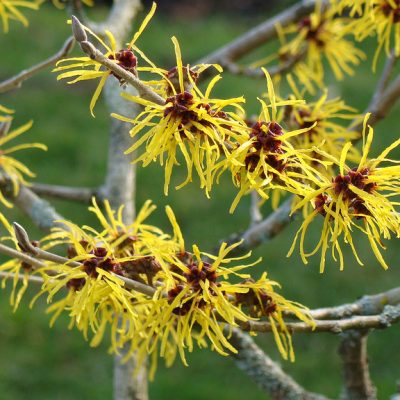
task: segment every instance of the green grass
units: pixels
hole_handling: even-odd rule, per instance
[[[44,304],[38,304],[32,311],[27,308],[28,299],[14,315],[9,308],[7,290],[0,293],[0,398],[16,400],[28,399],[110,399],[112,391],[112,357],[108,355],[106,344],[92,350],[77,332],[67,330],[67,320],[62,318],[50,330]],[[88,104],[94,87],[90,84],[68,86],[55,80],[55,75],[45,71],[23,84],[23,89],[12,92],[1,98],[1,103],[17,110],[16,125],[32,119],[36,122],[26,138],[45,143],[50,147],[46,154],[37,151],[25,152],[21,158],[38,174],[38,182],[94,186],[101,184],[105,172],[108,118],[106,109],[101,101],[96,107],[96,119],[90,117]],[[359,267],[350,253],[346,252],[346,269],[342,272],[330,262],[324,274],[319,275],[317,257],[305,267],[297,255],[287,259],[285,255],[299,223],[295,221],[285,232],[254,252],[254,257],[263,256],[262,266],[254,268],[256,274],[266,268],[271,278],[282,283],[284,294],[313,308],[353,301],[365,293],[374,293],[393,287],[399,279],[398,243],[391,241],[385,256],[392,269],[383,271],[373,257],[365,255],[366,267]],[[227,211],[234,195],[229,179],[224,179],[208,200],[194,183],[166,197],[162,194],[163,172],[157,164],[144,169],[138,168],[138,206],[150,197],[160,207],[152,222],[167,227],[162,207],[168,203],[173,206],[189,243],[195,242],[207,250],[213,249],[218,240],[246,227],[248,222],[248,200],[242,201],[234,215],[229,215]],[[190,368],[183,367],[178,361],[170,370],[161,366],[150,388],[151,399],[234,399],[239,398],[258,399],[264,396],[234,365],[232,360],[206,351],[196,351],[189,356]],[[214,15],[206,20],[191,21],[189,29],[186,21],[156,17],[139,44],[156,61],[168,67],[173,63],[172,46],[169,37],[175,34],[181,42],[183,53],[188,60],[195,60],[253,26],[255,21]],[[63,13],[45,7],[40,13],[32,14],[30,27],[26,31],[15,25],[9,35],[0,37],[2,52],[0,79],[5,78],[53,53],[70,33]],[[314,335],[295,335],[296,363],[281,362],[284,368],[309,389],[337,397],[340,391],[340,360],[337,354],[339,338],[329,334]],[[369,343],[371,372],[379,391],[379,398],[388,398],[395,390],[395,381],[398,377],[398,360],[393,358],[399,333],[398,326],[384,332],[372,332]],[[355,77],[333,85],[349,104],[361,110],[368,104],[376,79],[370,69],[371,57],[360,66]],[[265,82],[227,76],[216,89],[216,96],[247,96],[249,113],[257,112],[256,96],[265,90]],[[377,152],[397,136],[396,116],[400,110],[397,105],[389,118],[376,128]],[[66,217],[84,223],[94,221],[83,206],[56,201],[57,209]],[[261,346],[275,359],[280,360],[271,335],[257,337]],[[13,210],[11,218],[28,223],[17,210]],[[370,254],[367,243],[362,241],[362,254]],[[369,53],[373,52],[373,41],[363,45]],[[182,170],[176,174],[174,182],[182,181],[183,175]],[[314,238],[318,237],[318,228],[311,231]],[[263,211],[266,216],[269,211],[267,206]]]

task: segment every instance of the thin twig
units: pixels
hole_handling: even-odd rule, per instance
[[[232,234],[229,238],[220,241],[230,243],[228,244],[236,243],[242,240],[242,243],[232,251],[232,255],[241,254],[266,242],[273,238],[285,228],[292,219],[290,216],[291,206],[293,200],[291,196],[277,209],[266,218],[260,222],[248,228],[245,232]]]
[[[380,78],[377,84],[374,92],[374,96],[372,101],[375,103],[379,101],[379,97],[383,94],[387,87],[391,78],[392,73],[397,61],[398,61],[399,57],[398,55],[397,57],[394,50],[392,50],[386,62]]]
[[[90,204],[92,198],[98,196],[97,192],[98,188],[76,187],[70,187],[58,185],[45,184],[41,183],[33,183],[30,188],[35,193],[41,196],[43,196],[73,201]]]
[[[253,78],[265,79],[265,74],[261,68],[257,68],[241,66],[235,62],[229,61],[225,61],[221,63],[225,70],[235,75],[241,75]],[[270,66],[272,67],[267,67],[268,73],[272,77],[283,74],[289,71],[299,62],[304,58],[305,52],[296,56],[291,57],[291,58],[280,65]]]
[[[336,320],[315,320],[315,327],[313,327],[308,324],[301,322],[288,322],[285,324],[288,330],[292,332],[313,333],[323,332],[340,333],[344,331],[358,329],[382,329],[390,327],[391,325],[400,321],[400,305],[395,306],[387,305],[381,314],[368,316],[355,316],[351,318]],[[248,321],[240,324],[240,326],[243,330],[258,332],[272,332],[272,327],[269,322]]]
[[[42,284],[44,281],[42,277],[33,275],[28,275],[27,278],[30,282],[35,283]],[[15,279],[15,274],[8,272],[0,271],[0,277],[7,279]],[[24,274],[18,274],[18,275],[17,279],[21,281],[25,279],[26,279],[26,275]]]
[[[45,264],[33,257],[29,255],[22,252],[0,243],[0,253],[4,254],[10,257],[19,259],[36,268],[42,268],[46,266]]]
[[[348,331],[342,335],[342,338],[339,349],[339,353],[341,357],[343,366],[343,370],[344,386],[340,398],[342,400],[377,400],[376,389],[373,384],[370,377],[368,361],[367,344],[368,331]]]
[[[1,93],[17,88],[21,87],[22,83],[40,71],[54,64],[59,60],[65,57],[72,49],[74,43],[74,39],[70,36],[65,42],[62,47],[57,53],[45,60],[27,69],[22,71],[16,75],[0,83],[0,93]]]
[[[381,313],[386,305],[396,305],[400,304],[400,287],[397,287],[390,290],[374,295],[366,295],[353,303],[344,304],[339,306],[316,309],[309,311],[312,317],[319,320],[324,319],[339,319],[349,317],[355,315],[372,315]]]

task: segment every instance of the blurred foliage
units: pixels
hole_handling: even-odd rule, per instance
[[[28,399],[110,399],[112,391],[112,357],[108,355],[106,345],[92,350],[77,332],[67,330],[67,320],[60,319],[52,330],[48,328],[48,318],[44,312],[46,304],[38,304],[32,312],[28,308],[29,293],[19,311],[13,315],[8,304],[8,290],[0,292],[0,398],[16,400]],[[98,102],[95,120],[89,114],[89,101],[94,87],[89,84],[67,85],[56,81],[55,75],[46,70],[25,83],[22,89],[3,95],[0,103],[17,110],[15,124],[20,125],[32,118],[36,122],[27,137],[48,144],[49,150],[46,154],[30,151],[21,158],[38,173],[38,181],[55,184],[97,186],[102,182],[106,166],[108,115],[104,104]],[[318,274],[318,258],[313,259],[306,267],[296,255],[288,260],[285,256],[299,222],[294,222],[284,233],[255,251],[254,257],[263,256],[264,262],[253,271],[258,274],[264,266],[269,272],[270,277],[282,283],[284,295],[314,308],[350,302],[366,293],[370,294],[391,288],[399,278],[399,245],[393,240],[388,246],[386,258],[391,268],[385,273],[375,260],[360,268],[347,251],[345,272],[328,263],[325,274]],[[149,197],[160,207],[152,222],[167,227],[162,206],[169,203],[173,208],[189,243],[196,241],[204,250],[212,250],[220,239],[247,227],[249,202],[242,201],[234,215],[228,215],[228,209],[235,193],[228,178],[223,179],[209,201],[194,183],[179,191],[172,191],[167,198],[162,194],[163,172],[157,164],[144,169],[138,168],[137,202],[139,206]],[[185,369],[178,361],[171,369],[160,368],[150,388],[151,399],[201,400],[206,398],[223,400],[245,398],[250,400],[265,397],[248,378],[235,367],[232,359],[205,351],[196,351],[189,357],[190,367]],[[169,38],[174,34],[180,40],[185,60],[190,62],[234,38],[262,20],[261,15],[251,19],[214,14],[190,21],[190,26],[175,16],[158,15],[138,44],[153,59],[165,67],[170,67],[173,59],[173,48]],[[284,369],[308,389],[335,397],[339,395],[341,382],[340,361],[337,352],[339,338],[331,334],[295,335],[294,342],[297,358],[294,364],[281,361],[270,335],[261,335],[256,339],[269,355],[283,364]],[[10,34],[0,36],[0,45],[3,54],[0,73],[1,80],[54,53],[71,32],[65,21],[65,14],[47,6],[38,13],[30,13],[31,25],[26,31],[14,26]],[[399,377],[396,347],[398,342],[399,325],[383,332],[372,332],[369,339],[371,374],[378,387],[379,398],[388,398],[395,390],[395,380]],[[330,87],[333,93],[342,95],[348,104],[362,111],[369,102],[377,77],[371,72],[371,56],[375,49],[372,41],[363,45],[370,57],[357,71],[356,76]],[[256,97],[265,90],[265,82],[246,78],[231,77],[227,75],[216,88],[215,96],[247,96],[249,113],[258,112]],[[376,127],[376,152],[398,137],[399,128],[395,121],[400,109],[398,105],[388,118]],[[80,223],[88,223],[92,221],[84,206],[55,201],[59,213]],[[11,216],[29,227],[29,223],[16,209]],[[267,45],[258,50],[253,57],[261,56],[275,47]],[[266,215],[271,211],[266,205],[262,211]],[[176,183],[184,177],[177,175]],[[364,243],[367,254],[369,244]],[[315,228],[314,239],[319,235]],[[73,51],[79,56],[79,48]]]

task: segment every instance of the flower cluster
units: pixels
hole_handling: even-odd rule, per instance
[[[291,137],[290,141],[294,148],[309,149],[317,148],[330,155],[339,158],[344,143],[353,141],[359,139],[360,133],[340,124],[339,121],[357,121],[359,117],[355,112],[355,109],[347,105],[339,98],[329,98],[327,89],[323,94],[315,100],[300,104],[292,104],[286,108],[284,118],[290,128],[293,129],[311,128],[302,134]],[[319,152],[313,152],[312,166],[317,167],[323,167],[325,174],[334,175],[334,168],[330,167],[329,171],[326,171],[328,160],[323,157],[323,153]],[[288,80],[293,94],[288,97],[295,99],[302,98],[304,93],[299,90],[289,73]],[[356,163],[360,158],[358,150],[352,146],[348,155],[348,159]]]
[[[41,289],[31,304],[44,295],[50,305],[47,312],[52,313],[51,324],[64,312],[68,313],[71,328],[75,327],[81,331],[85,338],[91,338],[91,345],[96,346],[101,342],[106,331],[111,332],[111,351],[118,353],[122,346],[130,345],[129,357],[134,351],[142,362],[149,353],[153,357],[153,374],[158,356],[164,357],[170,366],[178,354],[186,365],[186,351],[192,351],[195,342],[201,347],[210,344],[212,349],[224,355],[237,350],[229,343],[229,327],[244,324],[251,320],[266,319],[271,325],[278,348],[285,359],[294,359],[291,336],[285,325],[284,314],[288,312],[312,326],[313,322],[305,307],[284,298],[275,291],[277,283],[267,279],[265,272],[259,280],[253,280],[244,270],[256,263],[231,265],[249,255],[230,259],[229,254],[239,243],[229,246],[223,244],[216,256],[201,251],[194,245],[191,252],[186,251],[183,237],[172,210],[167,206],[167,214],[173,227],[173,236],[166,234],[156,227],[147,224],[145,220],[155,208],[149,201],[145,204],[134,223],[125,226],[122,219],[122,208],[116,214],[106,201],[104,214],[94,201],[92,208],[102,227],[99,231],[90,227],[81,228],[67,221],[59,221],[63,224],[35,245],[45,251],[62,245],[67,256],[64,263],[60,264],[61,257],[45,262],[43,267],[25,266],[19,261],[13,260],[1,266],[1,270],[18,274],[22,271],[40,276],[43,281]],[[27,285],[27,278],[22,289],[17,292],[17,300],[13,300],[16,307]],[[241,279],[236,284],[231,281],[232,276]]]
[[[25,124],[14,130],[9,131],[11,124],[11,119],[7,116],[3,118],[3,125],[0,129],[0,174],[2,175],[2,179],[11,182],[12,192],[15,197],[18,193],[20,183],[27,185],[30,184],[25,180],[25,176],[34,178],[35,174],[21,162],[10,156],[13,153],[23,149],[36,148],[43,150],[48,150],[45,145],[38,143],[27,143],[19,144],[6,148],[3,147],[10,141],[16,138],[30,129],[33,123],[32,121]],[[12,206],[10,202],[6,199],[0,190],[0,203],[8,207]],[[5,110],[9,112],[12,110]]]
[[[377,35],[378,41],[378,46],[374,56],[373,69],[375,70],[377,61],[382,49],[389,55],[393,49],[394,56],[400,56],[400,0],[359,0],[355,2],[351,1],[345,1],[341,0],[333,3],[333,9],[341,12],[348,7],[351,7],[351,16],[358,16],[348,26],[348,32],[354,34],[356,40],[361,41],[372,35]]]
[[[322,88],[325,74],[323,63],[324,59],[326,59],[337,80],[342,80],[345,74],[353,74],[353,66],[357,66],[365,57],[364,53],[353,44],[348,38],[349,33],[347,29],[348,21],[344,18],[337,18],[334,8],[322,9],[321,2],[316,2],[316,7],[314,12],[297,23],[284,27],[277,25],[278,32],[281,40],[280,57],[282,61],[297,57],[301,60],[293,67],[293,72],[298,79],[309,91],[313,92],[313,82]]]
[[[340,269],[344,269],[344,261],[341,245],[342,241],[350,247],[358,263],[363,265],[352,239],[353,230],[358,230],[367,236],[372,250],[381,266],[386,269],[388,267],[383,258],[380,250],[385,248],[382,239],[390,239],[392,235],[400,238],[400,217],[394,206],[398,204],[390,199],[394,196],[398,196],[400,192],[400,166],[394,161],[387,158],[390,152],[400,144],[400,140],[396,141],[375,158],[368,158],[373,137],[373,129],[367,125],[368,114],[364,121],[362,154],[357,166],[353,167],[348,164],[348,155],[352,145],[349,141],[343,148],[339,158],[320,150],[316,150],[329,159],[338,167],[340,173],[333,178],[327,176],[319,181],[314,182],[315,188],[294,207],[293,211],[305,207],[305,219],[297,233],[291,249],[288,254],[291,255],[300,236],[300,252],[303,262],[307,264],[307,258],[321,251],[320,272],[324,271],[327,251],[330,247],[333,259],[339,261]],[[313,249],[307,253],[304,248],[305,237],[310,224],[321,215],[323,222],[321,237]]]
[[[182,154],[187,167],[187,178],[177,188],[181,187],[192,181],[193,170],[197,171],[200,181],[200,185],[209,195],[213,182],[217,163],[223,155],[227,157],[234,143],[241,140],[244,131],[249,130],[241,118],[236,115],[244,112],[239,104],[244,102],[243,97],[224,100],[214,99],[210,97],[214,85],[220,78],[219,74],[210,82],[204,93],[197,87],[195,80],[197,74],[189,66],[183,67],[179,45],[176,38],[172,38],[175,46],[177,66],[168,71],[165,76],[165,83],[160,85],[167,96],[164,104],[160,105],[136,96],[123,94],[124,98],[144,106],[144,110],[139,115],[133,119],[115,114],[111,115],[134,125],[130,133],[135,138],[145,130],[141,137],[135,141],[134,145],[125,152],[128,154],[133,152],[146,142],[146,150],[135,160],[143,162],[144,167],[159,158],[161,165],[165,164],[165,179],[164,192],[167,194],[174,165],[179,163],[178,152]],[[154,69],[154,73],[159,73],[159,69]],[[227,111],[226,107],[231,107],[232,111]],[[200,66],[197,71],[201,70],[205,66]]]

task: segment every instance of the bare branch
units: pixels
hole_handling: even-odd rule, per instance
[[[367,331],[349,331],[342,335],[342,338],[339,349],[339,353],[342,359],[343,367],[344,386],[340,398],[342,400],[373,400],[377,399],[376,393],[376,389],[373,384],[370,377],[368,362],[367,345]]]
[[[396,78],[386,89],[381,96],[374,96],[366,111],[371,113],[371,116],[368,122],[370,126],[374,125],[387,116],[400,97],[400,73]],[[361,131],[361,126],[357,129]],[[356,127],[353,129],[357,131]]]
[[[353,303],[350,303],[334,307],[323,308],[312,310],[309,313],[316,319],[339,319],[352,316],[353,315],[371,315],[381,313],[386,305],[396,305],[400,304],[400,287],[397,287],[382,293],[371,295],[365,295],[360,299]]]
[[[286,26],[299,20],[314,10],[315,4],[315,0],[303,0],[293,6],[288,8],[279,14],[271,18],[252,29],[239,37],[196,62],[197,64],[204,63],[219,63],[223,64],[228,61],[235,61],[263,44],[270,39],[277,37],[276,25],[279,24],[283,26]],[[326,0],[320,1],[323,5],[329,2]]]
[[[64,226],[62,222],[55,222],[64,219],[48,202],[42,199],[34,193],[27,187],[21,184],[19,186],[18,194],[14,196],[9,184],[9,180],[3,176],[0,182],[0,188],[10,200],[26,214],[38,228],[47,231],[54,226]]]
[[[90,204],[92,198],[98,196],[97,192],[98,188],[76,187],[70,187],[58,185],[54,185],[39,183],[33,183],[30,188],[35,193],[41,196],[44,196],[73,201]]]
[[[229,61],[225,61],[221,63],[225,70],[235,75],[241,75],[253,78],[265,79],[265,74],[261,68],[256,68],[241,66],[234,62]],[[305,54],[304,53],[292,57],[280,65],[276,65],[271,67],[267,67],[268,73],[272,77],[283,74],[290,71],[296,64],[302,60]]]
[[[28,281],[29,281],[33,283],[41,284],[45,281],[40,276],[30,275],[27,276]],[[7,279],[15,279],[15,275],[11,273],[7,272],[0,271],[0,277]],[[17,278],[17,279],[21,281],[25,279],[25,275],[23,274],[19,274]]]
[[[259,195],[256,191],[252,191],[251,194],[250,216],[250,226],[254,226],[254,225],[259,223],[262,219],[262,215],[260,209],[260,201],[261,199]]]
[[[389,57],[388,57],[383,70],[380,78],[375,89],[374,96],[372,101],[375,103],[379,101],[379,97],[383,94],[388,85],[394,68],[399,57],[397,56],[396,55],[394,50],[392,50]]]
[[[244,240],[239,246],[232,250],[232,254],[241,254],[266,242],[273,238],[285,228],[292,219],[289,215],[291,210],[292,197],[289,197],[280,207],[259,223],[249,227],[244,233],[236,233],[230,236],[228,240],[225,239],[220,242],[236,243],[241,240]]]
[[[395,306],[387,305],[381,314],[368,316],[356,316],[349,318],[337,320],[315,320],[315,326],[314,328],[308,324],[301,322],[288,322],[285,324],[288,330],[292,332],[313,333],[323,332],[340,333],[344,331],[358,329],[382,329],[390,327],[391,325],[400,321],[400,305]],[[248,321],[240,324],[240,327],[244,330],[258,332],[272,332],[272,325],[268,322]]]
[[[65,57],[72,49],[74,43],[74,39],[70,36],[65,42],[62,47],[57,53],[45,60],[27,69],[22,71],[18,74],[0,83],[0,93],[1,93],[17,88],[21,87],[22,83],[40,71],[54,64],[59,60]]]
[[[31,256],[10,247],[0,244],[0,253],[4,254],[12,258],[16,258],[29,264],[36,268],[41,268],[45,267],[45,264]]]
[[[260,349],[249,335],[237,329],[233,329],[229,340],[232,345],[238,350],[238,354],[233,353],[236,365],[254,380],[260,388],[275,400],[327,400],[327,398],[318,394],[308,392],[296,382],[288,375],[272,360]]]

